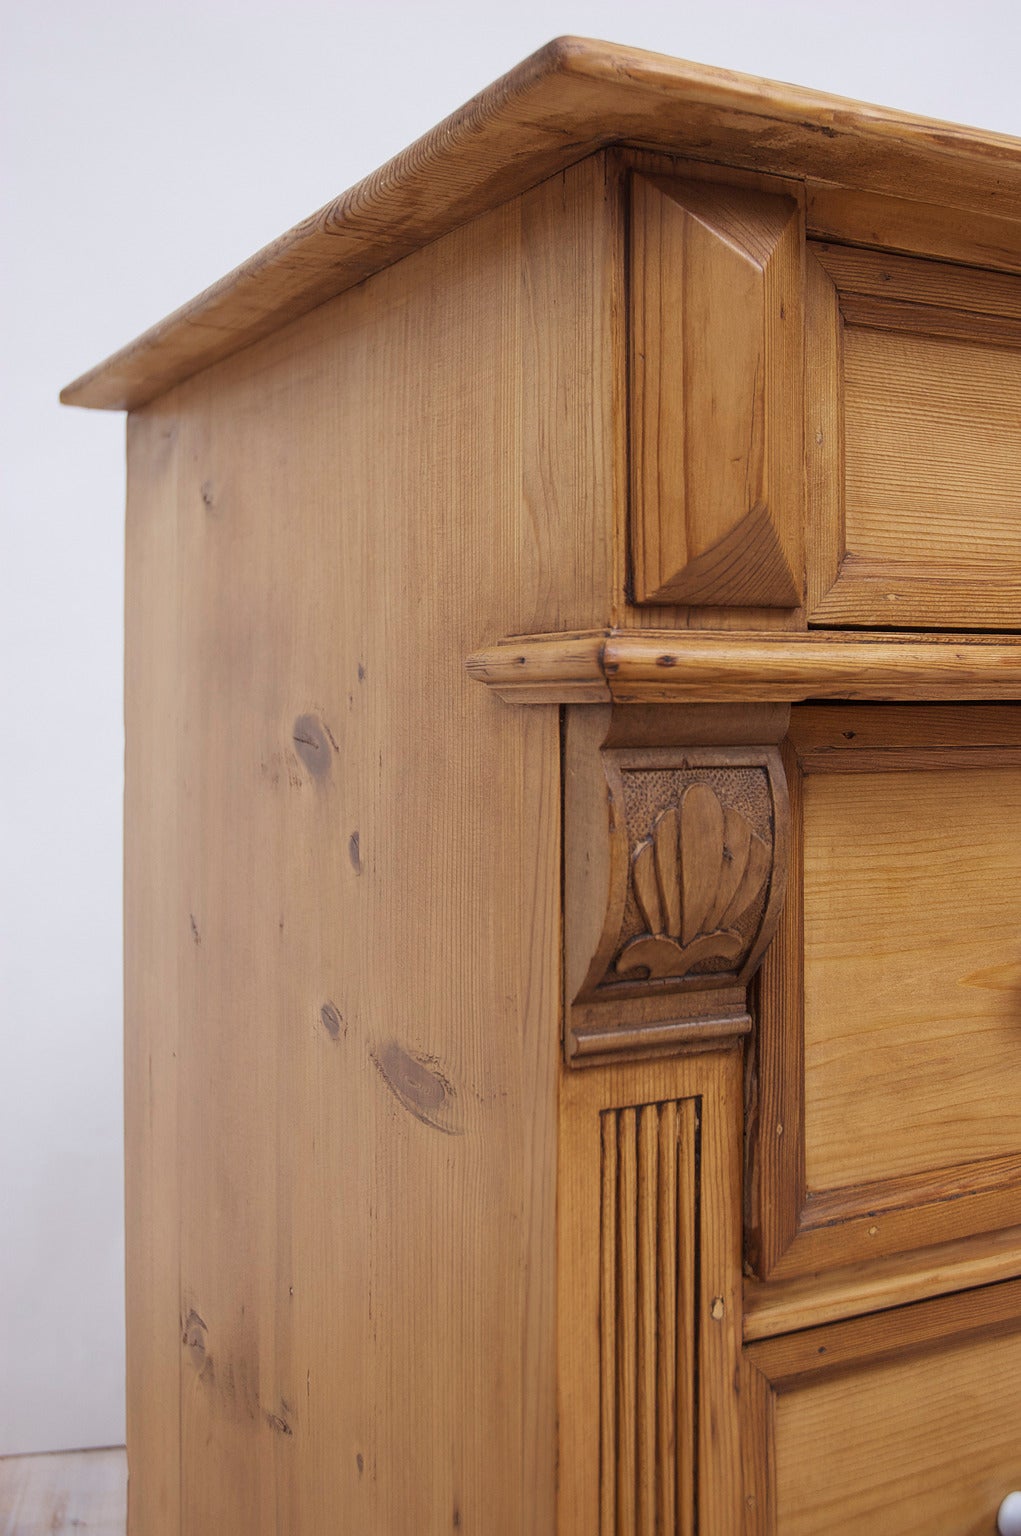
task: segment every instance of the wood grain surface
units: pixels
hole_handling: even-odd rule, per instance
[[[590,162],[403,264],[134,416],[130,441],[127,731],[129,1448],[132,1536],[290,1532],[379,1531],[480,1529],[523,1536],[552,1528],[555,1454],[555,1162],[560,973],[560,729],[557,709],[511,712],[464,676],[462,657],[484,637],[520,628],[591,624],[609,585],[610,529],[593,527],[607,434],[592,391],[605,357],[599,167]]]
[[[1017,788],[1021,727],[1016,706],[977,706],[969,710],[918,705],[808,706],[794,710],[785,756],[792,811],[792,858],[788,894],[777,940],[764,961],[751,1085],[752,1131],[747,1195],[749,1255],[760,1278],[785,1281],[975,1237],[968,1262],[1005,1262],[996,1232],[1016,1228],[1021,1169],[1016,1118],[1019,963],[1015,907],[1019,861]],[[923,1273],[934,1261],[931,1253],[917,1260]]]
[[[1000,244],[1019,245],[1015,221],[1021,221],[1021,148],[1016,140],[603,42],[563,36],[534,54],[373,175],[323,208],[127,347],[65,389],[68,403],[115,409],[131,408],[152,399],[179,381],[250,344],[372,274],[608,144],[633,142],[705,159],[841,187],[994,217]]]
[[[1021,479],[1018,469],[1021,436],[1021,324],[1017,325],[1014,346],[985,341],[973,322],[953,337],[936,332],[894,335],[857,324],[844,332],[845,365],[847,546],[862,560],[905,560],[945,568],[948,587],[977,564],[1018,569],[1014,613],[999,609],[991,618],[1002,628],[1015,627],[1021,602]],[[973,620],[984,610],[975,603],[967,611]]]
[[[1021,427],[1021,277],[811,242],[808,260],[808,473],[813,515],[809,538],[809,618],[814,624],[1016,630],[1021,624]]]
[[[477,651],[465,660],[468,673],[509,703],[614,701],[621,704],[752,703],[803,701],[807,699],[918,700],[991,700],[1021,698],[1021,643],[1003,636],[966,636],[855,634],[837,631],[780,634],[646,630],[603,630],[594,632],[515,636]]]
[[[1017,920],[1021,886],[1021,751],[1008,766],[994,749],[978,750],[970,767],[955,767],[934,756],[926,767],[899,771],[895,752],[886,751],[882,768],[808,775],[804,797],[806,1177],[815,1193],[1021,1152],[1018,1109],[1021,1098],[1021,943]]]
[[[802,286],[803,244],[799,204],[790,196],[694,180],[635,174],[630,185],[630,398],[633,566],[637,602],[798,609],[802,598]]]
[[[723,1533],[739,1530],[741,1515],[737,1375],[740,1358],[740,1233],[735,1221],[740,1178],[740,1053],[732,1049],[705,1056],[561,1072],[558,1247],[559,1463],[557,1536],[657,1536],[660,1531]]]
[[[1021,1272],[1021,1228],[1014,1226],[992,1233],[982,1233],[920,1249],[906,1255],[896,1254],[767,1284],[748,1277],[745,1282],[743,1328],[745,1340],[764,1339],[864,1313],[879,1311],[923,1299],[1017,1277]]]
[[[75,404],[129,407],[125,847],[129,1529],[132,1536],[483,1532],[488,1536],[798,1536],[987,1530],[999,1482],[1015,1476],[1018,1358],[1021,756],[1016,446],[1021,330],[1021,144],[604,44],[562,38],[534,56],[393,162],[64,393]]]
[[[996,1530],[996,1510],[1007,1492],[1021,1485],[1021,1448],[1016,1431],[1021,1408],[1021,1298],[1017,1281],[751,1346],[745,1356],[760,1383],[758,1448],[773,1461],[771,1476],[760,1475],[758,1488],[772,1485],[770,1505],[758,1509],[751,1529],[761,1536],[814,1536],[831,1528],[856,1536],[983,1536]]]

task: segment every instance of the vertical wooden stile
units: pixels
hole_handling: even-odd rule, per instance
[[[606,1110],[600,1115],[600,1536],[683,1536],[693,1529],[697,1240],[696,1181],[697,1101],[689,1099]]]

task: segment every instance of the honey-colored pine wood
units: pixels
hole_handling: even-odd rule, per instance
[[[1021,277],[822,245],[810,247],[808,424],[810,485],[817,510],[809,617],[814,623],[1009,629],[1021,627],[1021,433]]]
[[[949,322],[963,327],[967,315],[979,340],[992,339],[998,334],[982,321],[999,318],[1005,325],[999,337],[1006,346],[1016,346],[1009,322],[1021,322],[1021,286],[1013,275],[941,263],[931,259],[919,262],[900,256],[832,245],[811,243],[811,255],[829,274],[847,307],[857,307],[869,298],[875,301],[867,321],[878,328],[891,322],[882,315],[886,308],[894,328],[902,328],[896,317],[903,308],[918,306],[933,312],[925,317],[915,312],[914,327],[931,327],[933,335],[947,334],[939,328]]]
[[[1016,1140],[1017,1000],[1021,961],[1016,939],[1018,772],[1021,720],[1013,707],[951,711],[918,708],[805,708],[793,712],[787,771],[792,807],[791,885],[777,944],[766,958],[761,988],[754,1091],[756,1130],[748,1191],[751,1251],[761,1276],[802,1275],[1015,1226],[1021,1166]]]
[[[602,630],[597,632],[515,636],[477,651],[465,661],[469,674],[508,702],[527,704],[546,702],[644,704],[794,702],[808,699],[915,700],[992,700],[1021,698],[1021,643],[1007,636],[861,635],[830,631],[801,634]]]
[[[657,1536],[660,1531],[736,1531],[740,1518],[740,1449],[735,1382],[740,1356],[740,1236],[730,1220],[739,1186],[740,1056],[733,1049],[708,1056],[562,1072],[560,1097],[559,1222],[559,1404],[558,1531],[560,1535]]]
[[[493,1536],[790,1536],[819,1530],[985,1530],[1015,1474],[1021,1145],[1017,1144],[1021,701],[1016,542],[1017,357],[1021,356],[1021,145],[627,50],[569,39],[548,46],[405,154],[66,392],[76,403],[129,406],[126,931],[129,1536],[485,1531]]]
[[[1021,987],[1021,936],[1017,935],[1016,904],[1021,898],[1021,750],[1000,752],[978,749],[966,767],[939,758],[903,768],[889,750],[875,769],[810,773],[805,782],[805,970],[806,1097],[811,1106],[806,1170],[811,1190],[832,1189],[1011,1155],[1018,1147],[1018,1105],[1021,1095],[1017,1002]],[[849,831],[858,815],[867,819],[871,837],[865,846]]]
[[[507,1532],[551,1528],[555,1454],[555,1098],[559,1035],[559,717],[555,708],[518,716],[469,682],[460,661],[485,632],[590,620],[601,582],[593,509],[599,506],[601,325],[600,168],[589,163],[174,393],[132,419],[128,663],[129,1384],[132,1533],[335,1531],[338,1509],[357,1530],[472,1529],[498,1516]],[[464,368],[468,355],[490,370],[484,386]]]
[[[821,1530],[839,1529],[851,1536],[956,1536],[995,1531],[997,1507],[1008,1491],[1021,1485],[1021,1449],[1016,1432],[1021,1408],[1021,1289],[1013,1282],[753,1346],[746,1354],[752,1380],[747,1391],[749,1414],[758,1414],[759,1439],[769,1461],[745,1472],[756,1507],[751,1529],[763,1536],[815,1536]]]
[[[705,184],[736,200],[749,193],[796,207],[800,224],[805,198],[805,184],[794,178],[631,147],[614,147],[603,152],[607,171],[607,207],[620,260],[614,275],[615,413],[618,465],[614,494],[618,515],[615,522],[614,602],[609,623],[620,628],[795,631],[806,628],[803,602],[795,608],[694,603],[635,601],[635,590],[632,530],[635,524],[630,493],[633,470],[629,460],[631,359],[635,356],[630,310],[642,301],[636,284],[628,278],[632,191],[634,177]],[[787,530],[800,548],[801,531],[799,526]]]
[[[811,238],[959,263],[970,267],[1015,272],[1021,271],[1021,250],[1018,246],[1016,226],[1008,219],[1001,219],[993,212],[982,214],[915,200],[909,196],[898,196],[810,181],[805,190],[807,234]]]
[[[1021,1228],[1012,1227],[996,1232],[986,1232],[905,1254],[894,1254],[850,1266],[767,1283],[746,1277],[744,1289],[744,1339],[762,1339],[873,1311],[878,1311],[939,1295],[986,1285],[1021,1275]]]
[[[787,728],[789,709],[762,705],[570,711],[564,734],[565,1055],[577,1065],[610,1057],[726,1045],[750,1028],[746,989],[774,930],[783,901],[787,864],[788,807],[776,743]]]
[[[181,1520],[181,1349],[188,1324],[181,1291],[180,1242],[184,1196],[179,1179],[179,1093],[183,996],[181,925],[190,923],[191,904],[184,888],[181,808],[187,735],[182,669],[183,590],[190,574],[187,557],[195,555],[179,528],[181,460],[176,417],[152,411],[129,421],[126,544],[124,887],[126,1362],[126,1441],[133,1471],[129,1481],[129,1523],[131,1531],[178,1532]]]
[[[816,615],[837,581],[847,554],[844,511],[845,445],[843,411],[844,331],[836,288],[829,274],[816,258],[815,247],[809,247],[805,265],[805,475],[806,501],[811,510],[806,531],[806,555],[807,615]]]
[[[638,602],[798,608],[801,600],[802,249],[798,204],[788,197],[702,182],[635,174],[630,189],[631,404],[632,522],[635,591]]]
[[[733,165],[995,217],[1004,229],[1021,226],[1021,153],[1019,141],[612,44],[568,37],[548,44],[379,171],[325,207],[65,391],[68,402],[114,409],[135,407],[499,203],[509,200],[605,145],[632,142]]]

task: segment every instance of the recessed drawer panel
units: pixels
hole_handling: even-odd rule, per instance
[[[1013,1282],[759,1344],[747,1350],[748,1462],[746,1501],[754,1536],[817,1536],[830,1530],[848,1536],[994,1536],[998,1506],[1008,1493],[1021,1487],[1021,1283]]]
[[[811,764],[803,785],[804,838],[806,1182],[816,1197],[858,1187],[864,1211],[872,1206],[868,1188],[879,1181],[925,1177],[935,1169],[1021,1155],[1021,761],[1013,767],[928,763],[916,769],[893,761],[866,762],[850,751],[818,773]]]
[[[810,243],[807,270],[809,529],[809,621],[824,624],[1016,629],[1021,626],[1021,278]]]
[[[751,1244],[760,1276],[776,1278],[854,1264],[1017,1225],[1021,1208],[1021,708],[1016,706],[824,705],[794,709],[787,750],[794,852],[782,931],[765,963],[760,1000]]]

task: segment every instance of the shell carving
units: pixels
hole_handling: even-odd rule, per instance
[[[710,959],[737,962],[749,943],[733,926],[761,892],[771,864],[772,850],[739,811],[723,806],[714,791],[703,783],[687,786],[677,805],[658,814],[649,835],[633,851],[631,861],[632,888],[647,931],[628,942],[616,960],[616,972],[622,976],[644,972],[649,979],[680,978]]]

